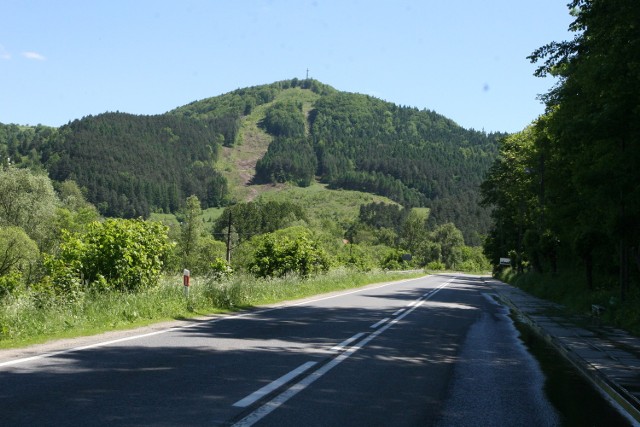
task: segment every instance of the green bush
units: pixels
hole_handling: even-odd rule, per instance
[[[408,268],[408,264],[403,258],[403,252],[396,250],[394,250],[389,252],[381,264],[381,268],[388,270],[400,270]]]
[[[233,274],[233,270],[230,266],[225,259],[219,257],[215,257],[209,265],[208,272],[208,276],[214,279],[222,280],[229,277]]]
[[[376,265],[376,263],[372,256],[373,254],[370,247],[357,244],[350,244],[344,244],[339,249],[337,256],[337,260],[340,264],[355,268],[356,270],[364,272],[372,270]]]
[[[7,296],[18,294],[22,287],[22,274],[17,271],[11,271],[13,272],[0,276],[0,300]]]
[[[48,274],[47,280],[58,294],[74,293],[84,284],[95,290],[114,290],[132,292],[154,286],[158,280],[171,247],[167,237],[167,227],[159,223],[140,220],[108,219],[103,222],[95,222],[89,225],[87,234],[82,236],[66,232],[62,233],[62,241],[58,255],[46,257],[45,264]]]
[[[33,273],[40,258],[40,254],[36,242],[33,241],[21,227],[9,226],[7,227],[0,227],[0,278],[6,275],[11,277],[5,278],[6,290],[15,289],[18,285],[8,285],[15,282],[19,276],[21,281],[29,281],[33,279]],[[0,297],[3,292],[0,288]]]
[[[162,271],[164,260],[171,246],[167,237],[168,227],[156,222],[150,222],[139,219],[132,220],[120,219],[107,219],[106,221],[93,223],[86,237],[87,250],[83,260],[83,271],[87,279],[91,282],[98,280],[102,275],[112,287],[121,291],[134,291],[154,286],[157,282]]]
[[[291,229],[278,231],[259,236],[253,240],[257,248],[249,268],[257,277],[283,277],[290,273],[298,274],[303,277],[307,277],[311,274],[323,271],[327,271],[330,266],[330,261],[325,251],[311,237],[309,231],[302,227],[292,227]]]
[[[426,269],[428,270],[441,271],[446,269],[446,268],[445,264],[439,261],[432,261],[426,265]]]

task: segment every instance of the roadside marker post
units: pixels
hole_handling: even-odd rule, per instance
[[[183,284],[185,297],[188,299],[189,295],[190,279],[190,272],[188,269],[184,269],[183,272]]]

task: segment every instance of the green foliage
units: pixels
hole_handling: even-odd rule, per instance
[[[400,231],[410,210],[404,209],[398,205],[374,202],[367,204],[361,204],[358,219],[363,223],[379,229],[386,228]]]
[[[461,232],[457,229],[453,223],[446,223],[436,228],[433,232],[433,239],[440,247],[442,260],[447,267],[448,268],[453,269],[460,268],[459,265],[463,259],[463,254],[464,240]]]
[[[408,262],[403,258],[404,254],[402,251],[394,250],[389,252],[381,264],[381,267],[388,270],[400,270],[408,268]]]
[[[44,264],[46,275],[41,282],[36,287],[37,292],[44,295],[49,294],[70,300],[77,300],[83,291],[83,287],[84,267],[83,263],[86,256],[87,247],[86,242],[82,240],[81,235],[62,229],[58,249],[55,254],[44,254]],[[99,285],[105,285],[101,281]]]
[[[22,277],[22,272],[15,270],[4,274],[0,275],[0,303],[2,303],[2,299],[8,296],[14,296],[18,294],[24,287],[24,281]]]
[[[304,214],[303,221],[316,230],[328,231],[336,238],[340,239],[344,238],[345,224],[349,224],[356,220],[361,205],[375,202],[392,203],[389,199],[371,194],[347,190],[340,190],[336,191],[328,189],[326,185],[316,183],[306,188],[291,186],[286,186],[279,191],[266,192],[259,195],[256,201],[263,203],[271,201],[281,203],[289,203],[302,207]]]
[[[344,93],[337,93],[318,100],[310,117],[310,132],[319,161],[319,172],[323,179],[334,187],[362,190],[384,195],[399,203],[409,206],[427,206],[432,208],[432,221],[436,224],[446,223],[455,219],[470,241],[476,239],[473,231],[485,232],[489,223],[488,212],[477,207],[479,196],[476,190],[496,153],[498,135],[465,130],[436,113],[397,106],[368,96]]]
[[[305,138],[305,118],[302,112],[302,105],[291,102],[278,102],[269,107],[264,118],[260,125],[270,134],[277,137],[292,138]]]
[[[475,273],[491,271],[492,267],[490,262],[484,254],[482,247],[461,246],[461,261],[458,267],[462,271]]]
[[[172,115],[152,116],[138,116],[120,113],[107,113],[76,120],[60,128],[56,140],[35,149],[42,150],[42,162],[46,165],[51,177],[61,182],[72,178],[87,191],[87,198],[99,208],[104,215],[126,217],[148,216],[151,210],[176,211],[187,196],[195,193],[206,207],[222,205],[225,201],[228,192],[226,181],[213,165],[217,159],[222,130],[219,124],[194,120]]]
[[[19,227],[10,226],[8,227],[0,227],[0,277],[6,275],[13,273],[19,273],[20,276],[24,276],[28,280],[34,275],[34,271],[40,258],[40,253],[36,243]]]
[[[432,261],[427,264],[425,268],[428,270],[437,271],[442,271],[446,269],[446,265],[440,261]]]
[[[389,175],[376,171],[372,172],[360,171],[348,171],[338,175],[330,181],[330,188],[341,188],[373,193],[388,197],[396,202],[409,207],[414,207],[425,206],[428,202],[427,197],[422,194],[417,190],[410,188],[400,180]]]
[[[62,182],[53,182],[54,189],[55,189],[62,206],[63,207],[71,211],[78,211],[85,208],[92,208],[92,206],[86,199],[86,197],[83,191],[75,181],[69,179]]]
[[[424,240],[419,243],[416,249],[412,254],[415,260],[418,265],[424,265],[428,264],[432,262],[442,262],[442,247],[440,243],[433,241],[431,235]]]
[[[197,196],[193,195],[187,198],[185,206],[177,217],[180,222],[180,237],[178,247],[183,268],[193,269],[196,264],[196,259],[200,251],[200,242],[203,235],[204,229],[202,221],[202,210]]]
[[[303,277],[328,270],[330,262],[326,253],[311,236],[308,230],[299,227],[293,229],[265,234],[254,239],[254,244],[256,248],[253,261],[250,266],[250,270],[258,277],[282,277],[293,273]]]
[[[266,104],[274,100],[281,93],[289,89],[297,88],[309,90],[316,94],[325,96],[337,91],[331,87],[312,79],[303,80],[294,79],[281,81],[266,85],[262,85],[239,89],[220,96],[194,102],[176,109],[170,113],[188,117],[194,117],[207,119],[223,117],[239,117],[248,115],[255,107]]]
[[[59,202],[49,178],[41,173],[34,173],[29,170],[12,167],[0,170],[0,226],[13,226],[22,228],[38,245],[40,249],[47,247],[51,241],[53,233],[52,225],[56,210]]]
[[[415,253],[424,241],[428,240],[428,226],[427,222],[428,218],[428,214],[425,214],[416,210],[411,210],[407,215],[400,231],[400,246],[410,253]]]
[[[370,271],[381,266],[380,260],[376,259],[376,255],[374,252],[374,248],[368,245],[363,245],[350,243],[348,244],[343,244],[341,248],[337,253],[336,260],[339,265],[344,265],[362,272]]]
[[[315,153],[311,145],[306,140],[305,117],[302,111],[302,104],[289,101],[275,103],[268,108],[264,118],[260,124],[267,132],[275,137],[274,141],[269,145],[267,152],[256,164],[255,182],[270,182],[275,183],[292,182],[304,187],[309,186],[314,178],[317,167],[317,161]]]
[[[83,190],[72,180],[67,180],[61,183],[52,182],[62,205],[55,212],[54,229],[59,230],[66,230],[74,232],[84,233],[89,224],[100,219],[100,216],[96,208],[86,200]]]
[[[58,208],[55,213],[54,223],[53,225],[55,230],[66,230],[74,232],[83,233],[85,232],[89,224],[100,219],[100,216],[95,207],[91,205],[85,207],[81,207],[77,210],[70,210],[66,208]]]
[[[220,257],[215,257],[209,266],[208,272],[210,277],[218,280],[222,280],[231,276],[233,272],[233,270],[230,265],[226,261],[226,260]]]
[[[640,145],[634,142],[640,139],[640,112],[637,101],[640,94],[640,28],[640,4],[632,0],[575,0],[568,4],[575,19],[570,28],[576,35],[572,41],[553,42],[536,50],[529,58],[534,62],[543,62],[536,72],[538,76],[552,75],[559,78],[558,84],[544,97],[548,112],[522,132],[505,139],[500,150],[501,156],[495,163],[482,187],[484,203],[493,207],[494,227],[487,238],[485,249],[495,266],[498,257],[512,252],[515,270],[521,274],[529,264],[537,274],[563,274],[562,269],[575,273],[575,265],[584,267],[583,291],[595,292],[597,275],[607,282],[618,279],[622,300],[628,296],[633,282],[640,283],[640,222]]]
[[[311,79],[292,79],[238,90],[216,97],[194,102],[159,116],[138,116],[120,113],[108,113],[76,120],[60,128],[0,126],[0,154],[5,153],[18,165],[46,169],[58,183],[72,178],[103,215],[130,218],[161,212],[177,212],[188,195],[196,194],[204,208],[227,205],[232,199],[243,200],[245,188],[237,189],[234,177],[245,173],[246,164],[257,160],[253,138],[259,122],[275,139],[256,167],[255,183],[288,182],[309,187],[318,177],[333,188],[350,189],[384,195],[405,206],[428,206],[431,210],[431,226],[454,221],[469,243],[476,244],[489,227],[488,210],[478,207],[478,185],[496,153],[498,135],[464,129],[435,112],[397,106],[369,96],[341,92]],[[229,149],[224,152],[224,162],[220,162],[223,145]]]
[[[152,287],[157,283],[171,246],[167,238],[167,228],[159,223],[124,219],[108,219],[103,222],[95,222],[90,225],[87,234],[82,236],[64,232],[58,255],[47,257],[45,264],[51,285],[57,294],[74,294],[86,282],[90,288],[102,291],[108,289],[126,292],[134,292]]]
[[[287,227],[300,220],[306,220],[306,215],[303,209],[297,204],[286,201],[274,201],[262,201],[243,203],[239,203],[226,208],[222,214],[215,222],[213,228],[213,235],[222,240],[226,240],[230,226],[233,235],[237,242],[242,242],[251,238],[256,235],[272,232]]]
[[[158,223],[139,220],[108,219],[103,222],[94,222],[86,237],[87,249],[83,262],[83,268],[87,281],[92,282],[102,275],[114,289],[124,291],[134,291],[151,287],[156,284],[162,270],[164,259],[171,246],[168,241],[166,227]]]
[[[226,114],[245,117],[259,106],[264,106],[261,126],[276,137],[256,167],[255,183],[289,182],[305,186],[312,182],[316,173],[333,188],[350,189],[384,195],[405,206],[430,206],[432,226],[454,221],[469,243],[478,244],[489,227],[488,210],[478,207],[479,194],[477,188],[496,153],[498,135],[462,129],[453,122],[433,112],[401,107],[364,95],[339,92],[311,81],[292,80],[241,90],[181,107],[176,113],[204,118]],[[300,108],[301,93],[290,88],[308,88],[321,96],[312,100],[304,98],[312,106]],[[309,109],[308,123],[304,119],[303,110]]]
[[[257,182],[264,182],[277,183],[292,182],[302,187],[308,187],[313,182],[317,167],[317,159],[312,147],[304,139],[300,140],[289,138],[276,138],[269,146],[268,150],[264,157],[257,162],[255,180]]]
[[[0,124],[0,168],[5,168],[12,165],[33,170],[42,170],[42,153],[39,148],[46,144],[59,138],[59,134],[58,129],[40,125],[34,127],[11,124]]]

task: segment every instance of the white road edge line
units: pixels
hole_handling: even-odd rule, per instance
[[[340,351],[346,347],[352,342],[357,340],[366,334],[361,332],[362,333],[358,333],[351,337],[345,340],[341,343],[331,348],[332,351]]]
[[[0,367],[8,366],[36,360],[56,356],[73,352],[85,350],[100,347],[131,340],[153,336],[189,327],[192,325],[186,325],[188,326],[175,327],[164,330],[117,339],[96,343],[89,345],[76,347],[69,349],[54,352],[50,352],[24,358],[12,360],[0,363]]]
[[[191,324],[171,327],[163,330],[116,339],[67,349],[58,351],[44,353],[37,355],[1,362],[0,363],[0,368],[56,356],[89,349],[102,347],[118,343],[186,329],[209,323],[230,319],[236,319],[265,313],[287,307],[293,307],[356,293],[385,287],[416,280],[423,279],[421,278],[408,279],[392,282],[385,283],[379,286],[362,288],[352,291],[315,299],[302,301],[303,302],[292,304],[282,304],[274,307],[261,310],[238,314],[234,314],[215,318]]]
[[[376,337],[401,320],[424,303],[427,299],[421,301],[415,305],[404,313],[381,328],[373,332],[365,338],[350,348],[345,352],[338,355],[329,362],[318,369],[274,398],[232,425],[232,427],[250,427],[263,418],[310,385],[340,363],[345,360]],[[434,295],[458,277],[454,277],[441,285],[433,291],[430,296]]]
[[[244,408],[251,405],[263,397],[267,395],[306,371],[317,364],[317,362],[307,362],[302,365],[272,382],[233,404],[232,406]]]

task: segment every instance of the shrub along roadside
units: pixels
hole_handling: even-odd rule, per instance
[[[185,318],[232,311],[248,307],[302,298],[322,293],[354,288],[374,283],[423,276],[423,272],[409,273],[375,271],[366,273],[343,269],[336,269],[326,274],[314,276],[303,280],[293,276],[277,279],[257,279],[253,276],[236,275],[226,279],[193,279],[187,304],[180,277],[164,277],[159,286],[132,293],[110,292],[83,293],[79,299],[61,304],[56,302],[24,297],[8,297],[0,307],[0,348],[13,348],[47,341],[53,339],[74,337],[146,325],[165,320]]]

